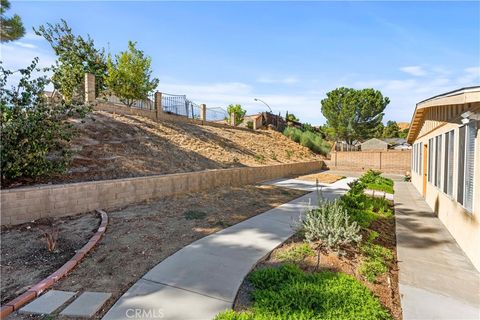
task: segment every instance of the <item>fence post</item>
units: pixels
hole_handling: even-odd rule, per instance
[[[202,121],[203,122],[207,121],[206,116],[206,104],[201,104],[200,107],[200,118]]]
[[[235,127],[236,125],[236,119],[235,114],[233,111],[230,115],[230,125]]]
[[[95,75],[86,72],[85,77],[85,104],[89,104],[94,102],[96,98],[95,87]]]
[[[154,95],[154,100],[156,113],[156,117],[157,121],[160,119],[162,114],[163,114],[162,101],[162,93],[158,91],[156,91]]]
[[[381,171],[382,167],[382,153],[380,150],[379,155],[379,168]]]

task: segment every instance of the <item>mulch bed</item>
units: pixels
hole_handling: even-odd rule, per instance
[[[79,215],[54,219],[41,219],[33,222],[11,227],[1,227],[1,300],[2,304],[18,296],[29,288],[55,271],[71,258],[94,234],[100,222],[100,217],[95,212]],[[53,224],[58,232],[57,248],[52,252],[47,251],[47,243],[44,238],[44,233],[51,230]]]
[[[69,275],[54,285],[53,289],[72,291],[89,291],[112,292],[112,297],[96,315],[94,319],[100,319],[123,293],[146,272],[163,260],[185,246],[196,240],[304,195],[305,191],[286,189],[273,186],[248,185],[241,187],[225,187],[205,192],[197,192],[163,198],[138,205],[133,205],[114,212],[109,212],[109,224],[103,238],[96,246]],[[41,318],[14,314],[11,319],[38,319]],[[58,315],[53,315],[57,320],[62,318]]]
[[[373,293],[389,311],[395,320],[402,320],[402,314],[398,284],[398,273],[396,249],[395,224],[395,220],[392,216],[391,218],[381,219],[373,222],[369,229],[376,231],[381,235],[373,242],[386,247],[392,250],[394,254],[393,262],[389,266],[389,271],[386,273],[377,277],[376,283],[370,283],[359,274],[357,270],[362,261],[362,258],[358,248],[350,246],[343,248],[346,253],[343,257],[331,252],[322,252],[320,265],[318,271],[333,271],[346,273],[353,276],[360,281],[373,292]],[[295,235],[281,246],[270,253],[266,259],[258,264],[255,268],[278,266],[283,263],[275,258],[280,252],[285,251],[295,245],[303,242],[302,237]],[[237,295],[234,306],[234,310],[239,311],[246,310],[251,304],[250,293],[253,288],[246,277]],[[312,272],[316,270],[317,259],[316,255],[313,257],[308,257],[297,265],[305,271]],[[366,238],[367,234],[365,231],[362,238]]]

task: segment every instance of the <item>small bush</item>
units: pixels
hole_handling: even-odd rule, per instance
[[[357,242],[361,240],[361,236],[359,233],[360,228],[356,222],[350,222],[348,213],[338,200],[330,202],[321,200],[318,208],[307,211],[306,215],[302,222],[302,227],[307,241],[313,243],[320,241],[321,246],[329,249],[338,250],[340,246],[353,242]]]
[[[75,136],[75,131],[68,119],[75,116],[83,117],[90,110],[89,106],[68,104],[62,99],[47,101],[43,96],[45,87],[50,83],[46,76],[32,78],[32,74],[36,69],[38,58],[36,58],[29,67],[19,70],[20,78],[17,86],[7,90],[7,79],[14,73],[0,66],[0,101],[1,139],[0,151],[1,157],[1,181],[9,183],[20,178],[35,178],[64,172],[68,166],[71,154],[68,147],[68,143]]]
[[[328,154],[330,150],[330,144],[323,139],[320,134],[310,131],[303,131],[300,129],[293,127],[288,127],[283,131],[284,135],[288,137],[292,140],[298,143],[316,153],[324,155]]]
[[[369,170],[358,180],[361,180],[365,184],[367,189],[382,191],[388,193],[393,194],[394,192],[393,186],[394,184],[393,180],[386,178],[382,177],[380,171],[370,170]]]
[[[248,127],[246,128],[253,129],[253,121],[247,121],[246,125]]]
[[[203,219],[208,215],[205,212],[196,210],[189,210],[184,213],[184,217],[188,220],[198,220]]]
[[[278,268],[263,268],[254,272],[248,277],[254,288],[252,295],[254,303],[250,310],[242,312],[227,311],[216,316],[215,320],[286,320],[295,319],[299,320],[316,319],[351,319],[374,320],[391,319],[391,317],[371,291],[351,276],[345,274],[332,272],[310,273],[304,272],[295,266],[286,265]]]
[[[259,162],[260,163],[265,163],[265,156],[261,154],[257,154],[256,156],[255,154],[255,161]]]
[[[298,263],[303,261],[306,258],[310,256],[315,256],[315,252],[314,251],[308,243],[303,243],[299,245],[296,245],[290,248],[280,252],[276,254],[275,258],[281,261],[294,263]]]

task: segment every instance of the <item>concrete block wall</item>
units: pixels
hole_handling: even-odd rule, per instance
[[[12,225],[24,223],[41,218],[73,215],[97,209],[109,210],[144,201],[171,195],[210,189],[222,186],[239,186],[287,176],[295,174],[300,175],[319,170],[323,167],[323,161],[314,161],[299,163],[283,164],[268,166],[210,170],[195,172],[111,180],[86,182],[58,185],[19,188],[0,191],[1,196],[0,225]]]
[[[387,151],[360,151],[332,152],[330,160],[325,161],[326,166],[332,169],[339,169],[366,170],[370,169],[381,170],[387,172],[398,173],[403,174],[407,171],[411,171],[411,150],[389,150]]]

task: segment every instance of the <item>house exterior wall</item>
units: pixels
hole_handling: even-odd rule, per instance
[[[414,143],[422,142],[424,146],[429,144],[429,139],[448,132],[454,130],[455,139],[453,161],[453,197],[445,194],[442,187],[438,188],[427,180],[426,185],[425,199],[427,203],[434,211],[478,270],[480,270],[480,137],[480,130],[477,123],[477,135],[475,141],[474,188],[473,212],[469,212],[460,204],[456,201],[456,197],[458,185],[458,177],[457,172],[459,150],[458,145],[459,129],[459,125],[455,123],[443,123],[443,124],[417,139]],[[421,194],[423,193],[423,175],[425,172],[423,168],[423,162],[425,155],[422,150],[422,158],[420,162],[422,169],[422,174],[419,174],[412,170],[412,183]],[[444,180],[442,175],[440,186],[443,186]],[[444,165],[442,164],[442,174],[444,171]]]

